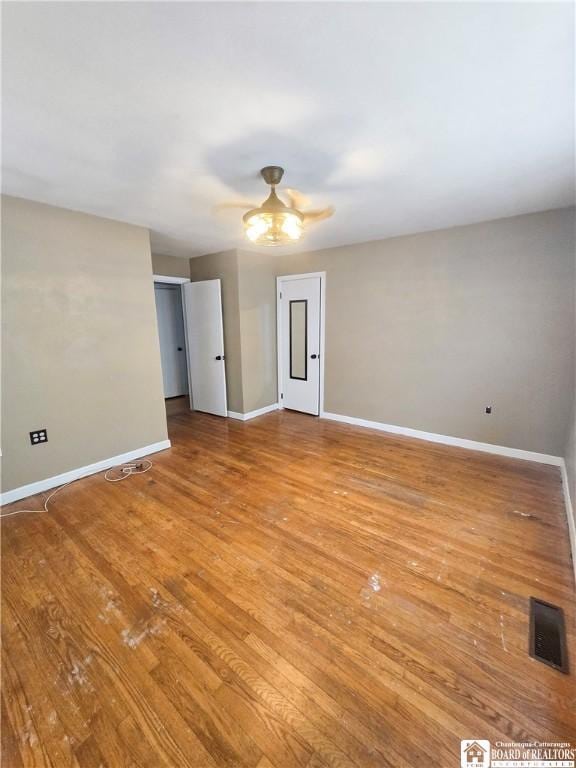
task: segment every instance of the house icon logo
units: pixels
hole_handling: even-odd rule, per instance
[[[490,742],[487,740],[461,740],[461,768],[489,768],[490,764]]]

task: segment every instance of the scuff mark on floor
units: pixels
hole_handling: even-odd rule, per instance
[[[504,627],[504,618],[502,614],[501,613],[499,618],[500,628],[501,642],[503,650],[507,653],[508,651],[505,640]]]
[[[174,611],[181,613],[183,609],[181,604],[178,602],[169,602],[162,597],[157,589],[150,587],[149,591],[151,595],[151,600],[153,608],[160,612],[165,612]]]
[[[381,591],[381,583],[380,578],[381,580],[380,574],[376,572],[369,577],[369,585],[375,593]]]
[[[133,649],[137,648],[146,637],[159,635],[164,627],[165,622],[162,618],[160,621],[152,622],[146,622],[140,629],[138,626],[123,630],[121,634],[124,644]]]
[[[170,607],[170,603],[163,599],[157,589],[150,587],[149,590],[151,597],[153,607],[162,610]]]
[[[72,686],[77,685],[85,688],[90,691],[94,690],[89,678],[87,671],[87,667],[91,665],[93,658],[91,654],[89,654],[81,661],[74,661],[67,675],[68,683]]]
[[[372,597],[377,593],[381,591],[383,580],[379,572],[375,572],[369,576],[367,586],[362,589],[360,595],[365,606],[370,607]]]
[[[122,616],[122,612],[118,606],[119,602],[119,598],[110,590],[105,587],[101,587],[98,591],[98,594],[105,603],[102,610],[98,615],[98,619],[104,623],[110,623],[110,615]]]
[[[27,718],[25,725],[23,729],[20,733],[20,740],[23,745],[27,743],[32,747],[33,747],[39,742],[34,731],[34,727],[31,720]]]

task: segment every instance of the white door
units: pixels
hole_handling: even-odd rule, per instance
[[[188,392],[188,378],[181,291],[179,285],[168,285],[155,283],[155,297],[160,346],[161,360],[165,398],[181,396]]]
[[[193,409],[221,416],[227,416],[227,403],[225,373],[223,328],[220,279],[202,281],[183,284],[190,378],[193,404]]]
[[[280,406],[319,416],[320,408],[321,355],[324,351],[320,349],[321,331],[321,276],[285,278],[278,279],[279,299],[279,362]]]

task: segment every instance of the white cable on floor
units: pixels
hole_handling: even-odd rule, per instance
[[[126,479],[134,474],[141,474],[150,470],[154,464],[149,460],[143,460],[143,462],[120,465],[108,469],[104,474],[104,479],[108,482],[118,482]],[[3,514],[0,514],[0,520],[5,517],[27,513],[42,513],[48,511],[48,503],[54,495],[66,487],[79,480],[85,478],[81,477],[70,481],[58,487],[50,493],[45,500],[43,509],[31,510],[25,509]],[[110,474],[115,472],[120,474],[116,478]]]
[[[131,475],[144,473],[148,471],[152,468],[152,462],[149,460],[144,460],[143,462],[126,464],[111,468],[105,472],[104,477],[108,482],[118,482],[126,479]],[[112,477],[110,473],[121,473],[116,477]]]
[[[48,511],[48,503],[51,498],[58,492],[77,480],[72,480],[67,483],[60,486],[53,491],[49,495],[46,499],[44,503],[44,508],[36,510],[19,510],[12,512],[4,514],[0,514],[0,518],[16,515],[24,513],[40,513]]]

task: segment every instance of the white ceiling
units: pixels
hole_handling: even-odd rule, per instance
[[[573,9],[569,3],[185,3],[179,2],[11,3],[3,6],[3,191],[16,195],[150,227],[154,251],[190,256],[244,245],[240,209],[217,213],[213,208],[225,200],[252,200],[259,203],[266,195],[257,170],[268,163],[286,166],[285,183],[307,193],[314,207],[331,203],[338,209],[333,219],[315,225],[300,248],[318,248],[451,226],[574,204],[574,134]]]

